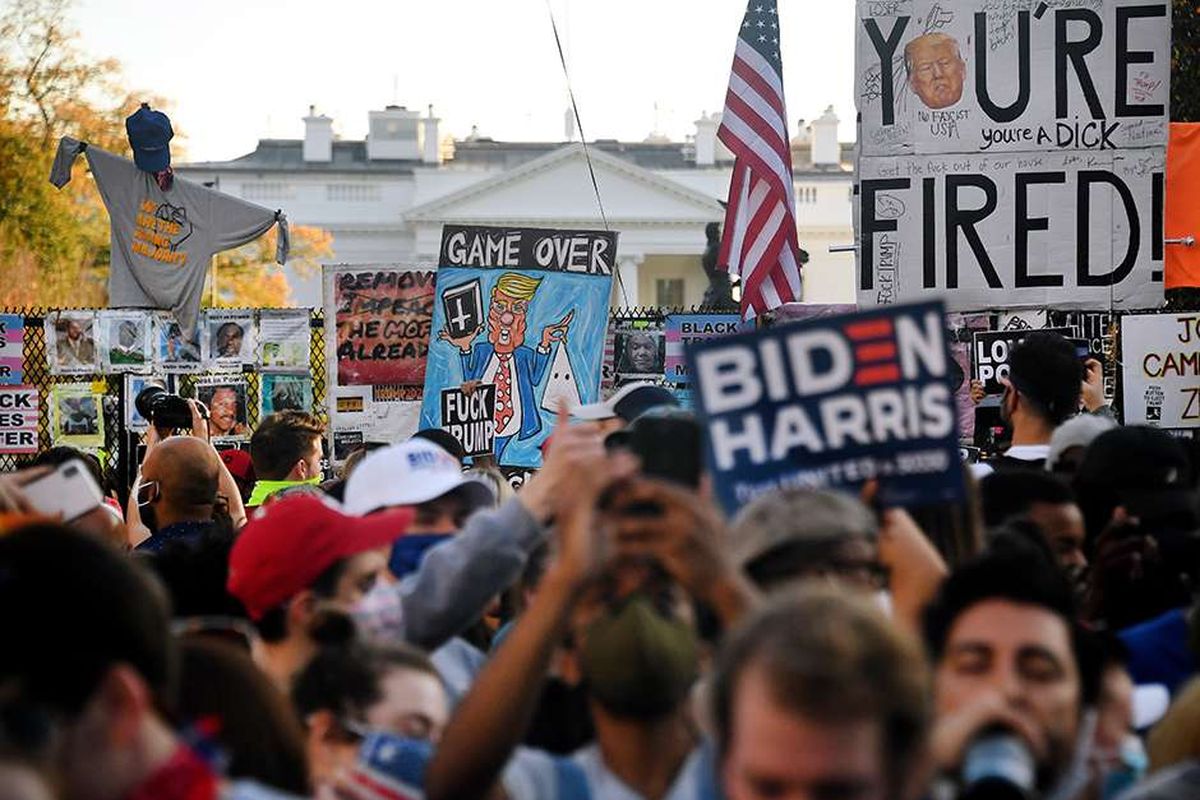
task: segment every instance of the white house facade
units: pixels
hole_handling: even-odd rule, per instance
[[[613,305],[698,305],[708,284],[700,264],[707,223],[721,221],[731,173],[731,156],[716,139],[719,116],[701,116],[695,136],[683,143],[654,139],[635,143],[601,139],[584,146],[577,142],[498,142],[475,135],[458,141],[438,136],[438,119],[399,107],[369,113],[369,134],[364,141],[340,141],[332,134],[332,120],[309,111],[303,140],[261,140],[254,152],[229,161],[177,165],[177,173],[253,202],[283,210],[293,224],[319,226],[333,234],[334,261],[348,263],[392,263],[435,267],[442,226],[447,223],[580,228],[619,230],[619,280],[614,282]],[[853,302],[853,254],[828,252],[830,245],[852,243],[852,146],[837,143],[837,120],[831,109],[807,127],[802,120],[792,146],[799,241],[811,256],[804,273],[806,300],[817,302]],[[294,298],[300,306],[317,306],[321,303],[319,278],[290,275]]]

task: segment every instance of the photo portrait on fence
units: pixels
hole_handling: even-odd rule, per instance
[[[291,410],[311,412],[313,407],[313,386],[311,374],[295,374],[263,373],[260,378],[261,412],[260,418],[276,412]]]
[[[199,340],[187,340],[178,323],[169,314],[159,314],[155,320],[155,347],[157,364],[164,369],[176,371],[198,371],[201,367],[201,349]]]
[[[196,385],[196,398],[208,407],[209,415],[209,436],[213,439],[245,438],[250,435],[247,412],[247,387],[245,381],[238,379],[206,379],[206,382]]]
[[[90,313],[62,313],[47,317],[46,327],[47,341],[50,345],[49,355],[52,372],[58,374],[90,374],[97,370],[97,352],[95,338],[95,316]]]
[[[204,317],[201,339],[204,362],[219,368],[228,368],[235,369],[241,365],[255,363],[256,348],[254,318],[253,313],[244,311],[209,310]]]
[[[98,315],[101,333],[101,366],[119,371],[123,368],[142,368],[150,362],[149,337],[150,320],[148,314],[142,313],[103,311]]]
[[[53,386],[51,400],[52,422],[52,438],[55,444],[89,447],[101,447],[104,443],[102,404],[102,396],[94,391],[90,383],[60,384]]]

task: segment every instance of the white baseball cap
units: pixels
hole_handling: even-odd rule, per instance
[[[361,516],[387,507],[416,505],[433,500],[455,491],[462,493],[470,511],[496,503],[495,495],[491,487],[481,480],[464,475],[458,461],[442,448],[424,439],[412,440],[378,449],[367,455],[357,466],[346,481],[343,504],[347,513]]]
[[[630,383],[623,387],[607,400],[578,407],[571,412],[571,416],[577,420],[592,421],[619,418],[628,423],[647,411],[662,406],[676,407],[680,404],[673,394],[666,388],[657,384],[645,381]]]

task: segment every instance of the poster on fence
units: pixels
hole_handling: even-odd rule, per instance
[[[664,376],[668,382],[681,385],[690,383],[690,375],[687,370],[685,355],[685,347],[693,342],[722,336],[738,332],[741,323],[740,316],[736,314],[671,314],[664,319],[665,347],[665,357]]]
[[[39,393],[37,387],[17,385],[1,385],[0,390],[0,454],[29,454],[38,452]]]
[[[108,372],[120,372],[141,371],[149,368],[154,362],[151,344],[152,331],[151,316],[148,312],[112,310],[102,310],[97,315],[100,334],[100,364],[102,369]]]
[[[66,445],[84,448],[95,448],[104,446],[104,422],[102,404],[103,392],[91,383],[69,383],[53,385],[50,398],[51,436],[54,445]]]
[[[198,332],[195,338],[188,339],[178,323],[169,312],[158,312],[153,315],[152,338],[154,344],[155,366],[165,372],[178,373],[193,373],[202,371],[202,350]]]
[[[24,378],[24,355],[25,321],[22,315],[0,314],[0,385],[20,385]]]
[[[1036,305],[1083,309],[1156,307],[1163,297],[1163,214],[1170,61],[1170,3],[1141,0],[1090,0],[1086,3],[996,2],[992,0],[858,0],[856,8],[856,92],[859,117],[858,300],[862,307],[914,300],[936,291],[953,311]]]
[[[781,487],[844,488],[855,490],[868,480],[879,479],[881,501],[890,506],[957,501],[963,493],[955,408],[949,381],[950,365],[942,303],[928,302],[821,319],[698,342],[687,349],[696,406],[706,433],[709,464],[721,502],[730,514],[764,492]]]
[[[256,331],[254,323],[254,311],[210,309],[205,312],[202,322],[201,338],[203,361],[212,370],[239,370],[244,366],[254,366],[257,350]]]
[[[433,312],[435,275],[432,271],[380,265],[325,265],[323,275],[326,341],[330,355],[327,363],[337,365],[328,372],[338,386],[390,384],[423,386]]]
[[[1200,313],[1132,315],[1122,317],[1120,329],[1123,406],[1123,422],[1127,425],[1147,425],[1166,428],[1200,428]]]
[[[251,434],[248,415],[248,388],[245,378],[236,373],[219,375],[207,375],[196,382],[195,389],[196,398],[208,408],[209,439],[221,441],[245,441]]]
[[[313,413],[313,386],[311,373],[288,374],[284,373],[263,373],[260,377],[260,420],[273,413],[290,410]]]
[[[417,431],[421,409],[422,387],[389,385],[336,387],[330,394],[329,412],[334,443],[341,442],[341,449],[334,447],[334,463],[341,464],[352,450],[347,443],[395,443],[404,441]]]
[[[1013,347],[1034,331],[1030,329],[1012,329],[996,331],[978,331],[973,334],[972,367],[972,378],[983,383],[984,395],[1001,395],[1004,391],[1004,382],[1007,378],[1009,369],[1009,360]],[[1065,337],[1070,333],[1064,329],[1042,329]]]
[[[614,352],[616,360],[616,382],[618,387],[632,381],[657,381],[663,379],[666,348],[664,331],[660,323],[637,320],[618,324],[614,332]]]
[[[500,465],[533,468],[541,465],[540,447],[553,426],[555,412],[547,407],[546,398],[576,396],[581,404],[597,401],[617,238],[614,232],[480,227],[447,225],[443,230],[421,420],[421,427],[443,427],[442,392],[469,383],[495,386],[494,452]]]
[[[136,399],[143,390],[150,386],[157,386],[165,389],[169,392],[174,392],[175,380],[174,376],[167,375],[162,378],[150,375],[130,373],[124,375],[123,390],[124,424],[127,430],[141,432],[149,430],[149,421],[136,409]]]
[[[310,315],[307,310],[290,311],[286,310],[261,310],[259,314],[259,362],[263,371],[307,371],[311,369],[310,357],[311,347]]]
[[[88,375],[96,373],[99,367],[96,343],[96,317],[93,311],[63,311],[48,314],[44,321],[46,351],[51,374],[60,375]]]

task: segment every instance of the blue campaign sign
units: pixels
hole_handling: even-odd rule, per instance
[[[779,487],[856,488],[874,477],[880,480],[880,500],[889,506],[955,501],[963,494],[954,400],[948,377],[951,362],[946,337],[942,302],[927,302],[824,318],[694,343],[687,351],[697,411],[706,429],[709,463],[722,504],[730,514],[760,494]]]
[[[597,402],[617,236],[611,232],[502,228],[446,225],[443,230],[420,426],[449,428],[462,420],[443,420],[443,392],[474,383],[493,387],[494,452],[501,466],[535,468],[541,465],[540,446],[550,433],[560,402],[569,406]]]

